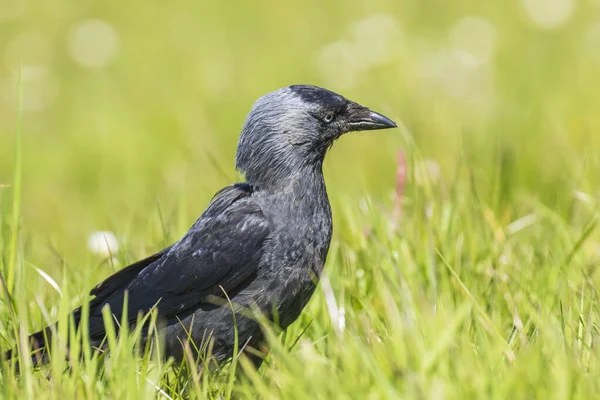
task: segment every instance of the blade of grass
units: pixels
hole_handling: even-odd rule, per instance
[[[444,264],[449,270],[458,283],[461,288],[467,296],[473,303],[473,305],[482,318],[486,322],[487,327],[497,338],[504,348],[503,350],[508,360],[512,363],[515,359],[515,355],[513,351],[507,343],[505,338],[495,329],[493,324],[491,320],[485,311],[478,303],[470,291],[462,281],[458,275],[439,250],[436,250],[440,258]]]
[[[14,287],[17,251],[17,244],[19,231],[21,192],[21,166],[22,162],[21,143],[22,129],[23,107],[23,65],[20,66],[18,80],[18,102],[17,125],[16,139],[15,160],[15,166],[13,182],[12,221],[12,226],[9,249],[9,259],[7,269],[7,288],[10,293]]]
[[[226,298],[232,313],[234,333],[234,343],[233,356],[231,366],[229,373],[228,381],[225,396],[226,399],[230,399],[233,391],[233,385],[235,377],[236,367],[238,356],[239,341],[237,324],[235,310],[232,302],[231,301],[224,288],[220,286],[220,287]]]

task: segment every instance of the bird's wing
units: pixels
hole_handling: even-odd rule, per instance
[[[95,287],[90,291],[90,295],[94,296],[91,304],[96,304],[101,302],[112,293],[117,290],[123,290],[125,285],[138,275],[142,270],[156,261],[168,253],[172,246],[170,246],[154,254],[136,262],[120,270],[109,277]]]
[[[116,292],[123,291],[126,286],[133,279],[145,268],[161,258],[170,250],[172,246],[170,246],[154,254],[136,262],[118,271],[106,279],[91,290],[90,295],[94,297],[90,302],[89,307],[92,309],[100,304]],[[74,310],[73,315],[77,323],[79,322],[82,310],[81,307]]]
[[[117,273],[95,288],[91,293],[101,299],[95,311],[99,312],[105,305],[109,305],[116,318],[121,319],[124,291],[128,291],[128,316],[133,322],[139,312],[146,312],[156,305],[160,316],[166,317],[176,314],[192,306],[202,303],[207,295],[222,295],[221,288],[227,292],[232,291],[255,271],[263,254],[263,244],[270,232],[269,224],[258,205],[251,196],[251,188],[243,183],[225,188],[216,194],[208,208],[183,238],[168,249],[152,262],[138,270],[132,267],[131,273],[123,273],[123,278],[127,281],[125,285],[118,285]],[[95,333],[90,320],[90,335]],[[102,330],[98,327],[97,334]]]

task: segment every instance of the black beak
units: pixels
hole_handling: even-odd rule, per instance
[[[383,115],[373,111],[365,107],[359,106],[350,108],[349,129],[351,131],[356,131],[373,130],[393,128],[397,127],[396,123]]]

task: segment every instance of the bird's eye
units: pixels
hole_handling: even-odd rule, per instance
[[[329,123],[333,121],[334,117],[334,115],[330,113],[331,114],[326,114],[323,118],[323,120],[327,123]]]

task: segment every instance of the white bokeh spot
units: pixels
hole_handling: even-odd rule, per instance
[[[353,27],[354,36],[353,51],[361,56],[356,58],[359,66],[365,68],[386,62],[394,53],[394,48],[398,45],[401,40],[401,32],[395,19],[391,16],[387,14],[376,14],[360,21]]]
[[[105,21],[94,19],[81,21],[70,31],[67,44],[68,52],[72,59],[78,64],[84,67],[93,68],[100,68],[109,64],[116,56],[118,49],[118,35],[114,27]]]
[[[88,249],[93,253],[100,256],[107,258],[114,256],[118,252],[119,248],[119,244],[117,239],[114,233],[109,231],[96,231],[91,234],[88,239]]]
[[[328,86],[344,89],[352,88],[358,84],[363,75],[369,68],[389,62],[396,54],[402,38],[402,33],[396,20],[390,14],[375,14],[359,21],[351,27],[349,40],[340,40],[327,44],[320,49],[316,58],[316,67],[323,77]]]
[[[51,69],[53,54],[51,45],[47,37],[34,31],[26,31],[11,38],[4,49],[3,60],[9,72],[0,84],[0,98],[10,107],[18,108],[19,96],[19,84],[20,70],[22,72],[23,112],[38,112],[47,109],[54,103],[59,91],[59,81],[56,75]]]
[[[22,69],[23,108],[26,112],[37,112],[45,110],[53,104],[58,94],[58,90],[59,84],[56,76],[46,65],[24,65]],[[15,74],[13,81],[15,85],[15,89],[13,93],[13,99],[15,103],[18,101],[17,96],[18,75]]]
[[[545,29],[554,29],[560,27],[568,21],[574,12],[576,4],[576,0],[522,0],[524,9],[530,19],[539,27]]]

